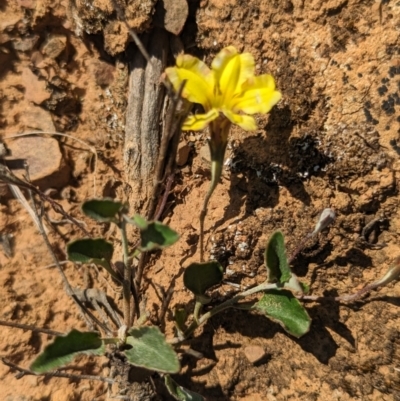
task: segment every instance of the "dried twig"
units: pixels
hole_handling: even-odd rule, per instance
[[[49,203],[54,210],[70,221],[74,224],[84,232],[86,236],[91,237],[90,233],[74,218],[66,212],[60,204],[45,194],[37,188],[32,184],[19,178],[12,173],[4,164],[0,163],[0,180],[8,184],[15,185],[21,188],[27,189],[38,195],[41,199]]]
[[[34,201],[32,192],[33,192],[32,188],[36,189],[33,185],[27,182],[27,188],[31,197],[32,202],[34,211],[37,219],[38,227],[40,233],[52,257],[55,264],[60,273],[65,289],[67,293],[77,305],[86,323],[91,330],[95,330],[94,329],[92,321],[99,327],[103,329],[107,334],[112,334],[112,331],[104,324],[99,321],[87,308],[80,300],[75,294],[54,252],[47,235],[44,229],[42,219],[37,210],[36,205]],[[2,166],[0,163],[0,171]],[[18,177],[13,176],[18,180]],[[41,192],[37,190],[39,193]]]
[[[26,375],[43,376],[47,378],[55,377],[66,378],[76,380],[92,380],[99,381],[107,383],[112,384],[116,382],[116,380],[109,378],[100,376],[88,375],[79,375],[66,373],[58,371],[53,372],[49,373],[37,374],[31,371],[32,370],[25,369],[13,363],[5,358],[0,358],[3,364],[11,368],[20,372],[15,378],[19,379]]]
[[[63,333],[48,329],[41,328],[31,325],[24,324],[12,322],[8,322],[6,321],[0,320],[0,325],[10,327],[17,328],[25,330],[29,330],[33,332],[35,332],[47,334],[53,336],[61,336],[64,334]]]

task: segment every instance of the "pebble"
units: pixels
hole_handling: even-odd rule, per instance
[[[163,0],[161,3],[160,1],[156,11],[155,20],[157,25],[161,26],[171,33],[178,36],[181,32],[188,16],[188,4],[186,0]]]
[[[57,58],[66,48],[67,42],[67,38],[65,35],[53,34],[48,37],[45,41],[41,47],[41,51],[43,55],[47,56],[53,59]]]
[[[29,168],[29,173],[31,181],[42,189],[55,188],[60,188],[67,184],[70,176],[70,170],[68,166],[64,161],[60,149],[58,141],[54,138],[41,136],[29,136],[27,137],[21,137],[8,142],[7,145],[11,152],[11,156],[5,159],[10,161],[7,164],[15,163],[16,167],[19,167],[19,162],[27,161]],[[22,168],[12,169],[13,173],[17,176],[23,179],[26,170],[21,166]]]
[[[47,85],[44,80],[39,80],[38,76],[37,76],[28,68],[24,68],[22,72],[22,82],[25,89],[25,97],[27,100],[39,105],[40,104],[47,100],[51,97],[51,92],[46,90]]]
[[[244,353],[249,362],[253,364],[262,359],[266,354],[266,353],[263,347],[256,345],[249,345],[251,346],[246,346],[244,350]]]
[[[190,146],[184,142],[180,142],[178,146],[176,158],[176,162],[179,167],[183,166],[187,163],[190,152]]]

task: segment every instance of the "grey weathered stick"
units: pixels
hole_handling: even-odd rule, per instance
[[[146,201],[151,197],[151,190],[153,186],[153,176],[158,156],[161,132],[160,119],[165,90],[160,78],[166,66],[168,43],[167,33],[161,29],[155,29],[149,36],[144,36],[143,40],[148,46],[148,51],[151,63],[147,63],[138,50],[132,57],[130,77],[129,81],[128,104],[126,114],[126,123],[124,153],[124,161],[127,181],[132,188],[134,212],[138,212]]]
[[[114,381],[116,380],[100,376],[88,375],[78,375],[61,372],[57,371],[48,373],[41,374],[37,374],[29,370],[23,368],[13,363],[5,358],[0,358],[3,364],[11,368],[12,369],[16,370],[21,373],[17,376],[17,380],[25,375],[31,375],[48,377],[55,377],[66,378],[76,380],[92,380],[99,381],[112,384],[116,382]]]

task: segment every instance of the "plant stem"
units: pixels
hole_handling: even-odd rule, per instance
[[[293,263],[293,262],[297,256],[304,248],[306,244],[313,236],[313,232],[310,232],[302,239],[300,243],[296,248],[291,254],[288,260],[289,265]]]
[[[367,285],[353,294],[344,294],[339,296],[333,297],[326,296],[310,295],[297,295],[296,297],[301,300],[306,301],[322,302],[324,301],[347,302],[352,302],[356,301],[382,285],[381,283],[374,283]]]
[[[129,245],[127,237],[126,225],[127,223],[125,219],[121,218],[119,225],[121,236],[123,252],[124,275],[123,280],[123,304],[124,322],[127,328],[130,328],[132,324],[131,307],[131,290],[132,290],[134,301],[134,307],[137,314],[139,317],[140,311],[139,313],[138,297],[135,283],[132,287],[133,272],[132,268],[131,259],[129,255]]]
[[[219,182],[220,178],[222,174],[223,161],[226,147],[226,143],[219,147],[214,147],[210,140],[209,144],[211,156],[211,181],[210,186],[204,199],[203,207],[201,211],[199,221],[200,219],[200,262],[204,262],[204,223],[208,210],[208,204],[211,197],[215,189]]]
[[[208,211],[207,207],[212,194],[216,187],[219,179],[219,176],[217,180],[213,175],[212,180],[209,189],[206,195],[204,200],[203,207],[200,214],[200,262],[204,262],[204,222]]]
[[[238,294],[232,298],[215,307],[200,317],[197,322],[197,324],[195,320],[188,328],[183,335],[185,339],[191,335],[194,331],[196,329],[203,324],[209,319],[224,310],[234,306],[237,302],[246,297],[254,294],[259,292],[277,288],[277,284],[273,283],[263,282],[263,283],[255,287],[249,289],[243,292]]]
[[[194,306],[194,311],[193,315],[194,321],[198,323],[199,321],[200,315],[202,308],[202,303],[197,300],[196,299],[195,308]]]

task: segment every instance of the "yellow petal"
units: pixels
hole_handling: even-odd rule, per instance
[[[215,104],[216,107],[221,106],[224,102],[229,103],[229,102],[235,94],[241,92],[241,87],[244,82],[254,76],[254,59],[250,53],[238,54],[237,50],[232,46],[230,46],[221,50],[214,59],[212,63],[212,68],[216,85],[216,91],[215,96],[221,96],[220,101]]]
[[[275,82],[272,76],[265,74],[267,75],[262,75],[249,80],[242,86],[243,91],[242,95],[234,100],[232,104],[234,110],[241,111],[248,114],[263,113],[269,112],[274,105],[278,103],[281,98],[281,93],[275,90]]]
[[[254,118],[251,116],[234,113],[231,110],[225,109],[222,112],[232,123],[237,125],[241,127],[243,129],[247,131],[257,130],[257,126]]]
[[[168,78],[177,92],[185,79],[186,83],[182,95],[190,101],[190,102],[202,104],[205,109],[209,110],[211,106],[210,98],[212,95],[214,84],[213,74],[206,64],[197,58],[190,55],[186,55],[182,54],[177,57],[176,63],[176,67],[171,67],[166,69],[165,72]]]
[[[218,118],[219,114],[218,110],[214,109],[211,109],[210,111],[204,114],[200,114],[190,115],[186,118],[185,122],[183,123],[182,130],[185,131],[191,130],[196,131],[204,129],[208,124],[217,118]]]

